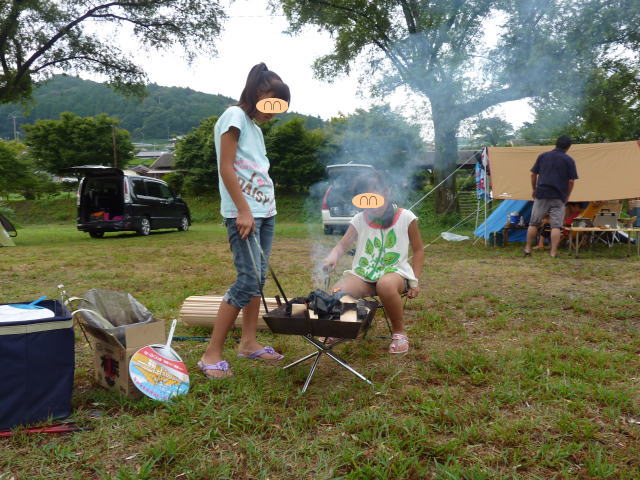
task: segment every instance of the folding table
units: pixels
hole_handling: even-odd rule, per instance
[[[570,254],[574,247],[575,249],[575,257],[577,258],[580,246],[580,234],[583,233],[626,232],[627,234],[627,256],[630,256],[631,233],[635,233],[636,239],[636,245],[637,255],[640,255],[640,228],[628,227],[607,228],[595,227],[566,227],[568,231],[576,233],[576,237],[574,240],[570,234],[569,237],[569,250]]]

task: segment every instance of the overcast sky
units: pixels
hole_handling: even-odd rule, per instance
[[[145,68],[151,81],[160,85],[186,87],[206,93],[221,94],[235,98],[239,97],[251,66],[263,61],[289,85],[292,93],[291,111],[317,116],[327,119],[340,113],[348,114],[359,108],[366,108],[378,100],[370,98],[367,91],[360,88],[356,71],[347,78],[339,78],[332,84],[314,79],[311,66],[314,59],[330,51],[331,40],[328,34],[308,29],[301,35],[291,36],[283,33],[288,26],[284,16],[273,16],[266,6],[266,0],[237,0],[229,4],[228,0],[222,0],[229,17],[224,25],[224,30],[216,43],[220,55],[212,59],[200,58],[189,67],[180,57],[179,52],[170,52],[165,55],[144,53],[137,56],[137,61]],[[524,101],[509,103],[495,112],[517,127],[531,118],[531,111]],[[398,95],[390,102],[393,107],[402,107],[402,95]]]

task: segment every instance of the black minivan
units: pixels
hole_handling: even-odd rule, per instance
[[[148,235],[151,230],[166,228],[176,228],[180,231],[187,231],[191,223],[190,211],[187,205],[164,181],[150,177],[140,176],[134,172],[98,165],[86,165],[69,168],[69,172],[83,175],[77,191],[77,230],[87,232],[94,238],[102,238],[105,232],[126,231],[135,231],[141,235]]]

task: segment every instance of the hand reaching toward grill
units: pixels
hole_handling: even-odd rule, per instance
[[[325,272],[330,272],[334,270],[337,263],[337,259],[335,255],[332,253],[323,260],[322,270]]]
[[[407,297],[410,299],[416,298],[418,296],[419,292],[419,288],[417,287],[413,288],[409,288],[407,292]]]

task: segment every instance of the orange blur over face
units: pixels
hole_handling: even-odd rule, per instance
[[[288,109],[288,102],[284,100],[277,98],[265,98],[260,100],[256,104],[256,109],[260,112],[266,114],[277,114],[286,112]]]
[[[384,206],[385,202],[384,196],[374,193],[362,193],[357,195],[352,198],[352,203],[356,208],[365,209],[375,209]]]

